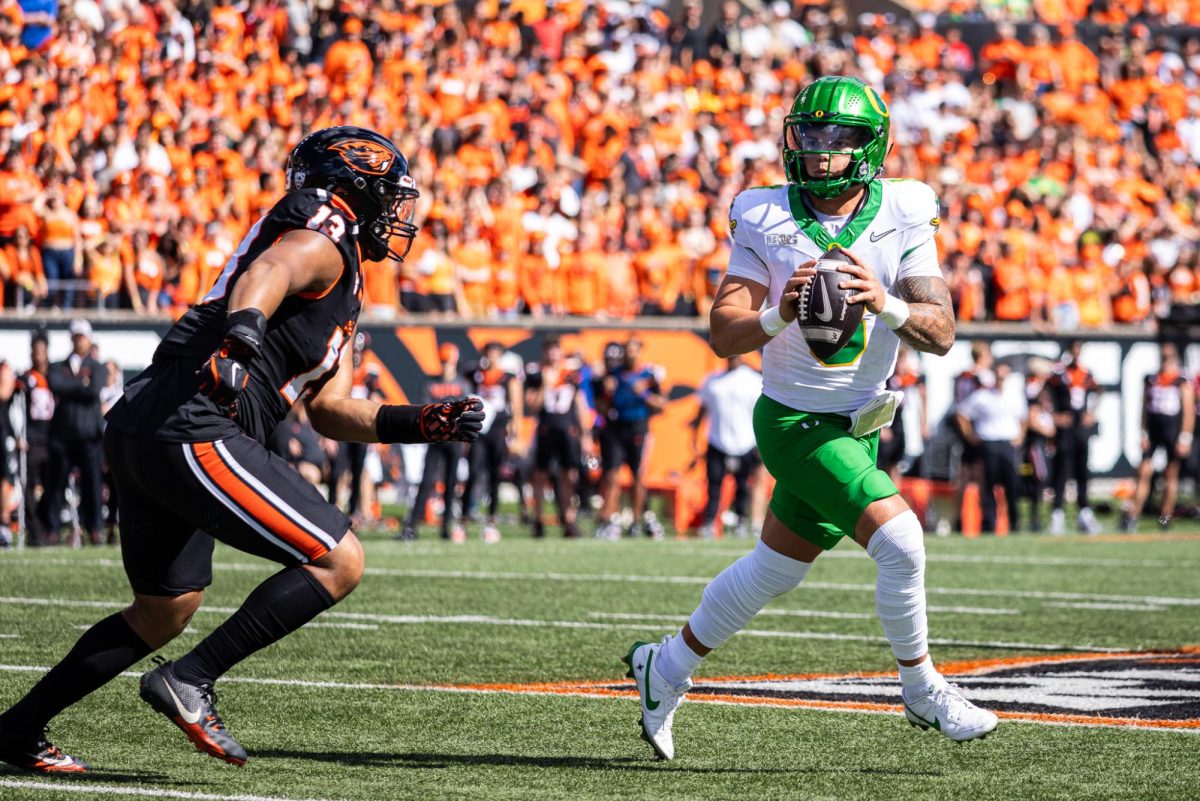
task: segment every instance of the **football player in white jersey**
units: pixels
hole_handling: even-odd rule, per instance
[[[732,258],[710,314],[711,346],[721,358],[763,348],[764,391],[755,410],[755,431],[762,460],[777,482],[756,549],[720,573],[705,589],[700,604],[680,631],[658,643],[636,643],[625,657],[640,694],[643,735],[662,759],[674,758],[673,717],[702,658],[742,629],[771,600],[799,586],[817,556],[847,536],[866,549],[878,567],[876,610],[899,667],[904,711],[909,722],[959,741],[984,737],[998,725],[996,715],[973,705],[937,671],[928,653],[922,525],[876,462],[878,428],[889,423],[895,401],[885,389],[901,340],[916,350],[943,356],[955,341],[953,305],[939,266],[934,238],[939,222],[938,202],[932,190],[920,181],[880,179],[888,144],[889,118],[883,98],[856,78],[835,76],[818,79],[799,94],[785,119],[783,155],[787,185],[747,189],[735,198],[731,211]],[[841,265],[851,302],[864,304],[863,322],[845,346],[823,360],[816,357],[795,321],[801,289],[814,278],[817,260],[831,248],[842,248],[851,263]]]

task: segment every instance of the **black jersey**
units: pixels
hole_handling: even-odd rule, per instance
[[[1176,419],[1181,418],[1183,410],[1182,397],[1182,390],[1188,379],[1177,373],[1166,373],[1161,371],[1145,378],[1145,392],[1146,414],[1155,417]]]
[[[537,363],[529,363],[526,368],[525,386],[532,390],[543,389],[542,403],[538,415],[539,425],[567,428],[578,427],[579,421],[575,406],[576,395],[581,389],[581,379],[577,371],[569,369],[564,366],[544,366]]]
[[[510,384],[518,379],[514,374],[505,370],[497,364],[490,364],[485,358],[468,367],[465,373],[471,384],[472,394],[481,398],[485,404],[495,415],[491,427],[505,427],[512,414],[510,399]]]
[[[263,444],[291,407],[304,393],[318,390],[335,372],[343,346],[352,342],[362,300],[362,281],[357,243],[358,227],[347,204],[325,190],[313,188],[289,193],[252,227],[224,268],[209,294],[170,329],[156,350],[150,367],[128,384],[124,396],[108,414],[109,423],[128,433],[175,442],[208,442],[244,432]],[[269,320],[261,354],[248,366],[249,382],[239,395],[236,421],[229,418],[208,397],[198,392],[196,372],[220,345],[227,326],[227,300],[237,280],[261,254],[287,232],[299,229],[319,230],[337,246],[345,262],[341,276],[325,291],[288,296]]]

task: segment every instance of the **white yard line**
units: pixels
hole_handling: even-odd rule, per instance
[[[17,639],[21,637],[21,635],[14,633],[0,633],[0,639]]]
[[[81,623],[79,624],[72,624],[71,628],[76,630],[85,631],[93,627],[94,623]],[[183,630],[182,634],[200,634],[199,630],[189,626]]]
[[[0,787],[24,790],[59,793],[82,793],[100,795],[112,795],[167,799],[183,799],[187,801],[323,801],[316,799],[292,799],[276,796],[265,796],[241,794],[232,795],[191,792],[142,786],[137,787],[121,786],[99,784],[91,781],[71,783],[57,781],[49,782],[8,779],[0,779]]]
[[[872,612],[851,612],[805,609],[785,609],[767,608],[759,611],[758,616],[769,616],[858,620],[875,620],[878,616]],[[928,606],[927,611],[931,613],[999,616],[1020,614],[1020,610],[1005,608],[945,606]],[[605,619],[625,620],[672,617],[668,614],[615,613],[597,612],[589,612],[590,617]]]
[[[1045,607],[1067,609],[1106,610],[1129,611],[1141,611],[1154,612],[1165,611],[1167,607],[1159,605],[1130,603],[1098,602],[1046,602],[1041,605]]]
[[[476,571],[382,568],[367,567],[365,574],[390,577],[501,581],[546,581],[707,585],[714,576],[647,575],[638,574],[553,572]],[[1168,606],[1200,606],[1200,597],[1145,596],[1008,589],[962,588],[927,586],[926,594],[960,595],[978,597],[1023,598],[1045,600],[1107,601]],[[805,581],[803,588],[848,591],[876,591],[874,583],[840,583]],[[52,560],[23,560],[30,564],[44,564],[97,565],[107,567],[122,567],[118,560]],[[238,563],[216,562],[214,568],[235,571],[267,573],[272,566],[266,563]],[[112,608],[112,603],[96,602],[98,608]],[[7,561],[0,557],[0,567]]]
[[[1061,557],[952,554],[927,553],[927,561],[937,563],[988,564],[1042,566],[1126,567],[1189,568],[1200,566],[1200,562],[1183,560]],[[819,558],[870,561],[867,553],[861,549],[839,550],[823,552]],[[712,549],[705,551],[698,551],[693,555],[740,556],[749,552],[751,545],[744,550],[730,549]]]
[[[512,618],[473,614],[443,615],[398,615],[331,611],[325,613],[326,617],[364,622],[404,625],[435,624],[463,624],[516,627],[605,630],[646,629],[646,624],[638,622],[602,622]],[[930,639],[931,644],[960,647],[977,647],[1016,650],[1047,651],[1122,652],[1130,649],[1098,646],[1091,644],[1071,644],[945,639]],[[828,632],[744,629],[738,634],[753,637],[883,643],[884,639],[877,635],[865,635]],[[63,599],[0,597],[0,604],[21,605],[84,606],[91,607],[104,602]],[[228,614],[232,610],[223,607],[199,608],[198,613]],[[672,623],[686,620],[684,616],[669,615],[661,618],[647,617]],[[120,607],[121,603],[114,602],[107,606]]]

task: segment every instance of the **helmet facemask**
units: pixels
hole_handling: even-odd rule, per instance
[[[791,114],[785,121],[783,150],[785,169],[790,179],[817,197],[832,198],[844,193],[855,183],[865,183],[873,179],[878,172],[871,167],[868,150],[876,140],[876,134],[866,125],[818,122],[800,119]]]

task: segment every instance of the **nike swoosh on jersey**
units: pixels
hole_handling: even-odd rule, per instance
[[[167,690],[176,706],[178,712],[185,723],[193,725],[199,722],[200,716],[200,708],[193,711],[187,709],[183,704],[168,682],[164,681]]]
[[[886,237],[897,230],[893,228],[881,233],[874,233],[870,234],[869,238],[872,243],[879,241]]]

